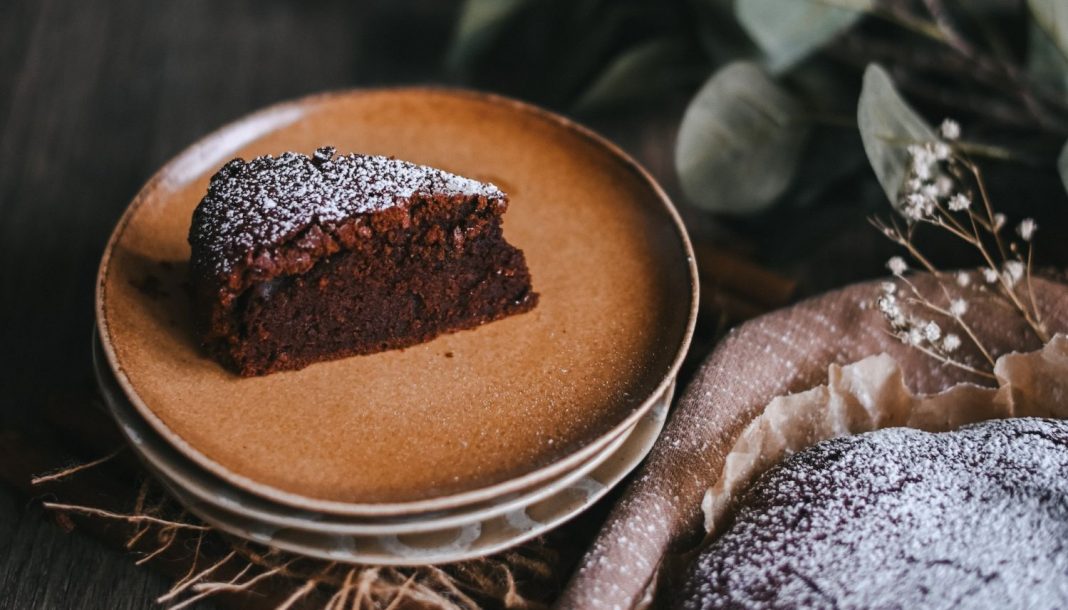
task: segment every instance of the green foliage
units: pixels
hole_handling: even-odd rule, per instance
[[[852,206],[882,205],[878,190],[866,176],[865,155],[885,195],[896,205],[908,165],[906,143],[935,138],[932,128],[909,106],[877,61],[893,68],[900,89],[926,113],[955,117],[996,146],[973,146],[972,151],[995,150],[1001,136],[1034,148],[1046,154],[1068,131],[1068,0],[899,2],[879,0],[465,0],[448,59],[454,73],[470,85],[486,87],[596,120],[596,113],[688,96],[704,82],[682,117],[674,158],[682,190],[693,204],[707,210],[739,215],[759,212],[779,201],[806,207],[840,195],[842,185],[861,185],[862,196],[849,195]],[[1059,159],[1062,176],[1068,175],[1067,151]],[[1012,150],[998,158],[1014,163]]]
[[[790,68],[856,23],[859,18],[872,8],[873,0],[735,0],[735,7],[738,20],[762,50],[768,69],[773,73],[778,74]]]
[[[1031,23],[1028,34],[1027,72],[1030,78],[1037,82],[1047,84],[1053,89],[1062,93],[1068,92],[1068,59],[1054,43],[1047,32],[1035,23]]]
[[[802,105],[789,93],[771,79],[762,67],[752,62],[734,62],[722,68],[702,87],[685,112],[679,130],[675,156],[676,166],[682,188],[693,203],[707,210],[732,213],[750,213],[766,208],[781,195],[793,179],[809,127]]]
[[[713,65],[702,47],[698,25],[693,22],[688,0],[668,0],[653,3],[643,0],[509,0],[496,7],[492,0],[468,0],[462,6],[460,21],[452,40],[447,63],[451,75],[473,86],[490,88],[558,109],[590,113],[695,90]]]
[[[653,98],[676,85],[693,80],[693,66],[686,63],[688,50],[682,41],[670,38],[658,38],[644,42],[625,50],[617,56],[581,95],[572,108],[575,113],[587,114],[603,109]]]
[[[535,3],[534,0],[467,0],[463,5],[447,60],[450,67],[458,69],[472,61],[473,58],[483,52],[495,42],[501,31],[521,17],[526,9]]]
[[[1035,21],[1047,34],[1053,43],[1064,55],[1068,58],[1068,3],[1063,0],[1028,0],[1028,6]]]
[[[1068,143],[1066,143],[1058,158],[1058,171],[1066,190],[1068,190]]]
[[[880,184],[892,204],[898,206],[899,194],[904,182],[908,166],[907,143],[936,140],[934,131],[904,100],[897,91],[885,70],[877,64],[871,64],[866,68],[857,113],[857,119],[865,152]]]

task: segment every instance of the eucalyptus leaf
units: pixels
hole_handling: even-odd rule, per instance
[[[860,17],[873,8],[874,0],[735,0],[735,9],[738,20],[762,50],[769,70],[776,74],[782,73],[837,36],[851,27]]]
[[[858,107],[858,124],[865,152],[881,186],[892,204],[897,207],[899,203],[899,193],[904,182],[909,162],[907,144],[914,142],[923,142],[937,139],[935,132],[907,103],[898,93],[886,71],[877,64],[869,64],[865,72]]]
[[[669,38],[661,38],[644,42],[625,51],[614,59],[603,72],[581,95],[572,110],[577,113],[588,113],[607,107],[628,103],[655,96],[673,85],[686,81],[687,48],[683,41]]]
[[[676,145],[675,162],[682,190],[694,204],[711,211],[742,214],[760,211],[775,201],[790,184],[794,176],[809,127],[803,107],[794,97],[771,79],[762,67],[752,61],[729,63],[712,76],[690,103],[683,116]]]
[[[505,28],[519,18],[527,7],[535,4],[534,0],[466,0],[461,8],[453,38],[447,56],[447,64],[451,69],[458,70],[465,66],[492,44]]]
[[[1035,21],[1049,36],[1052,41],[1065,57],[1068,57],[1068,3],[1064,0],[1028,0],[1028,6]]]
[[[1062,182],[1064,185],[1066,190],[1068,190],[1068,143],[1066,143],[1058,158],[1058,169]]]
[[[1035,82],[1047,84],[1054,90],[1062,93],[1068,91],[1068,58],[1056,46],[1046,31],[1036,24],[1032,23],[1028,33],[1028,49],[1026,67],[1028,74]]]

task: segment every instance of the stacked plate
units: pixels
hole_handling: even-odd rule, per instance
[[[568,470],[530,485],[500,485],[456,497],[363,510],[354,505],[350,511],[326,512],[299,509],[242,491],[201,467],[172,447],[142,418],[124,396],[107,364],[98,339],[94,338],[94,368],[106,405],[139,457],[173,495],[195,515],[224,532],[287,551],[335,561],[384,565],[412,565],[451,562],[490,554],[538,536],[569,520],[598,500],[640,463],[655,441],[665,421],[673,388],[668,388],[643,418],[609,441],[606,447]]]
[[[291,552],[337,561],[390,565],[445,563],[493,553],[550,530],[592,505],[637,466],[657,439],[673,394],[675,377],[693,332],[698,290],[692,251],[677,213],[649,175],[610,143],[563,118],[517,102],[483,94],[430,89],[337,92],[278,105],[224,127],[170,161],[138,194],[116,227],[100,264],[96,304],[95,370],[110,411],[145,464],[188,510],[222,531]],[[198,345],[185,289],[189,219],[212,174],[231,158],[312,150],[324,144],[346,151],[391,155],[499,184],[511,197],[503,228],[509,241],[524,250],[540,300],[536,310],[406,349],[315,364],[302,370],[241,379],[206,356]]]

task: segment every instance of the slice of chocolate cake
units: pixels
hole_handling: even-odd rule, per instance
[[[504,240],[501,224],[508,197],[493,185],[387,157],[358,155],[336,156],[333,148],[320,148],[313,157],[292,153],[229,162],[211,180],[208,192],[194,212],[189,236],[195,312],[204,345],[214,357],[246,376],[304,367],[317,361],[404,347],[532,309],[537,301],[523,254]]]

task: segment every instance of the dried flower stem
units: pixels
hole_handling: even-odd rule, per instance
[[[877,304],[898,339],[943,363],[992,379],[995,360],[963,317],[968,309],[967,301],[950,293],[945,276],[914,246],[913,233],[917,226],[927,224],[943,230],[975,248],[984,262],[980,275],[986,284],[997,286],[995,302],[1010,308],[1023,318],[1038,339],[1044,343],[1049,341],[1037,307],[1031,278],[1033,254],[1032,238],[1037,226],[1033,219],[1024,219],[1015,230],[1028,245],[1026,259],[1020,255],[1019,242],[1011,241],[1007,248],[1001,234],[1005,221],[1004,215],[995,213],[981,171],[956,146],[961,128],[955,121],[945,120],[939,128],[942,139],[907,144],[909,165],[903,181],[898,208],[908,223],[903,231],[896,221],[871,221],[887,237],[907,250],[910,256],[932,274],[948,306],[940,306],[919,291],[905,275],[909,265],[900,256],[888,260],[888,268],[912,293],[907,303],[948,319],[967,336],[986,361],[990,370],[981,370],[952,356],[961,344],[960,336],[952,333],[945,334],[936,320],[912,316],[902,309],[893,283],[885,283]],[[974,210],[973,193],[969,191],[954,192],[954,186],[963,182],[973,184],[982,203],[981,211]],[[971,283],[970,274],[962,272],[957,274],[957,283],[965,290]],[[1017,288],[1025,276],[1028,295],[1022,298]],[[987,243],[992,238],[995,250]],[[979,291],[989,290],[980,284]]]
[[[954,359],[948,358],[921,345],[915,345],[914,347],[934,359],[946,365],[953,366],[974,374],[996,381],[996,376],[992,373],[978,369]]]
[[[181,529],[204,531],[210,530],[210,526],[176,522],[148,515],[132,514],[122,514],[95,508],[68,504],[49,502],[43,502],[42,506],[50,510],[54,510],[77,513],[104,518],[124,521],[130,523],[151,523]]]
[[[448,589],[449,593],[467,605],[471,608],[477,608],[480,606],[473,599],[461,591],[447,574],[439,568],[432,566],[427,566],[427,569],[431,575],[435,577],[438,583]]]
[[[925,19],[904,11],[877,5],[869,12],[874,16],[932,40],[939,43],[950,44],[943,32],[935,22]]]
[[[1044,344],[1049,341],[1048,333],[1034,318],[1031,311],[1021,301],[1015,290],[1003,273],[998,273],[997,277],[1003,293],[1009,298],[1035,334]],[[999,269],[985,247],[980,240],[976,240],[975,244],[987,264],[993,269]],[[1035,304],[1030,282],[1028,282],[1029,292],[1032,292],[1030,299],[1032,306]],[[1027,267],[1027,274],[1030,275],[1030,263]]]
[[[192,560],[186,572],[171,589],[157,599],[159,604],[171,604],[170,610],[182,610],[215,595],[245,591],[253,592],[266,581],[278,578],[290,591],[280,609],[305,603],[317,588],[332,594],[324,606],[328,610],[358,609],[368,607],[397,609],[408,604],[463,610],[475,610],[481,606],[461,589],[467,589],[501,601],[507,607],[537,608],[539,604],[525,598],[516,587],[519,582],[513,570],[529,571],[534,578],[549,578],[553,573],[551,559],[514,555],[456,565],[446,572],[436,568],[392,568],[354,567],[316,560],[268,548],[265,552],[253,543],[222,536],[230,549],[225,556],[205,567],[201,556],[206,534],[218,532],[209,526],[184,521],[185,511],[163,492],[155,485],[147,477],[136,495],[137,514],[124,514],[89,507],[57,503],[43,503],[47,509],[121,521],[131,525],[132,538],[143,543],[148,535],[159,545],[138,561],[139,566],[159,557],[178,543],[182,532],[194,530],[196,539]],[[213,581],[212,576],[229,564],[238,572],[226,581]]]
[[[915,248],[910,239],[907,239],[897,226],[896,221],[891,221],[893,226],[887,226],[877,219],[873,219],[872,223],[894,242],[905,248],[913,258],[917,261],[929,272],[936,276],[942,275],[927,258]]]
[[[163,603],[173,599],[202,579],[209,576],[232,559],[237,555],[236,550],[231,552],[204,570],[192,577],[187,576],[177,583],[169,592],[156,599],[157,603]]]
[[[37,486],[46,483],[56,481],[105,463],[113,459],[125,450],[126,446],[124,445],[102,457],[92,461],[70,467],[42,476],[34,477],[30,482],[32,486]]]
[[[983,345],[974,332],[970,325],[965,322],[962,317],[956,315],[945,309],[933,304],[920,293],[913,283],[905,278],[901,279],[908,285],[915,296],[910,301],[910,303],[917,304],[933,312],[954,320],[965,333],[989,364],[993,367],[995,363],[995,359],[993,357]],[[947,289],[942,285],[943,292]]]
[[[153,551],[135,562],[138,566],[146,564],[156,557],[162,554],[172,546],[177,537],[178,529],[169,526],[160,531],[160,537],[162,544]]]
[[[934,24],[941,33],[941,39],[949,46],[966,56],[975,56],[976,49],[959,33],[953,24],[949,13],[940,0],[923,0],[925,7],[933,19]]]
[[[133,511],[134,514],[142,514],[145,512],[144,507],[149,490],[149,483],[147,479],[143,479],[139,488]],[[133,548],[148,531],[149,528],[138,523],[134,533],[126,543],[126,547],[128,550]]]
[[[249,589],[257,584],[270,578],[280,573],[283,569],[281,566],[277,568],[263,572],[241,583],[235,582],[241,577],[245,575],[251,568],[253,564],[250,564],[233,579],[229,582],[223,583],[200,583],[192,587],[192,590],[200,592],[208,591],[216,593],[223,592],[237,592]]]
[[[413,573],[404,581],[393,599],[385,609],[386,610],[395,610],[403,600],[407,592],[411,587],[417,574]]]
[[[172,591],[176,588],[183,585],[187,581],[195,574],[199,561],[204,537],[206,532],[202,531],[198,533],[193,551],[193,556],[188,570],[185,575],[172,586]]]
[[[1041,313],[1037,306],[1035,299],[1035,295],[1032,283],[1033,244],[1029,243],[1028,248],[1026,266],[1026,280],[1030,305],[1031,309],[1034,313],[1035,320],[1039,328],[1044,331],[1046,327],[1042,320]]]
[[[178,604],[171,607],[169,610],[180,610],[210,596],[218,593],[218,591],[214,589],[210,589],[206,590],[203,590],[195,595],[190,597]],[[245,575],[251,567],[251,565],[246,565],[232,580],[224,584],[231,584],[235,582]],[[192,588],[197,591],[198,584]]]
[[[356,568],[350,568],[340,588],[329,600],[324,610],[344,610],[345,604],[348,600],[348,598],[353,589],[353,580],[356,572]]]
[[[288,598],[275,609],[278,610],[287,610],[292,607],[295,603],[308,594],[320,583],[316,579],[309,579],[302,587],[298,589]]]

